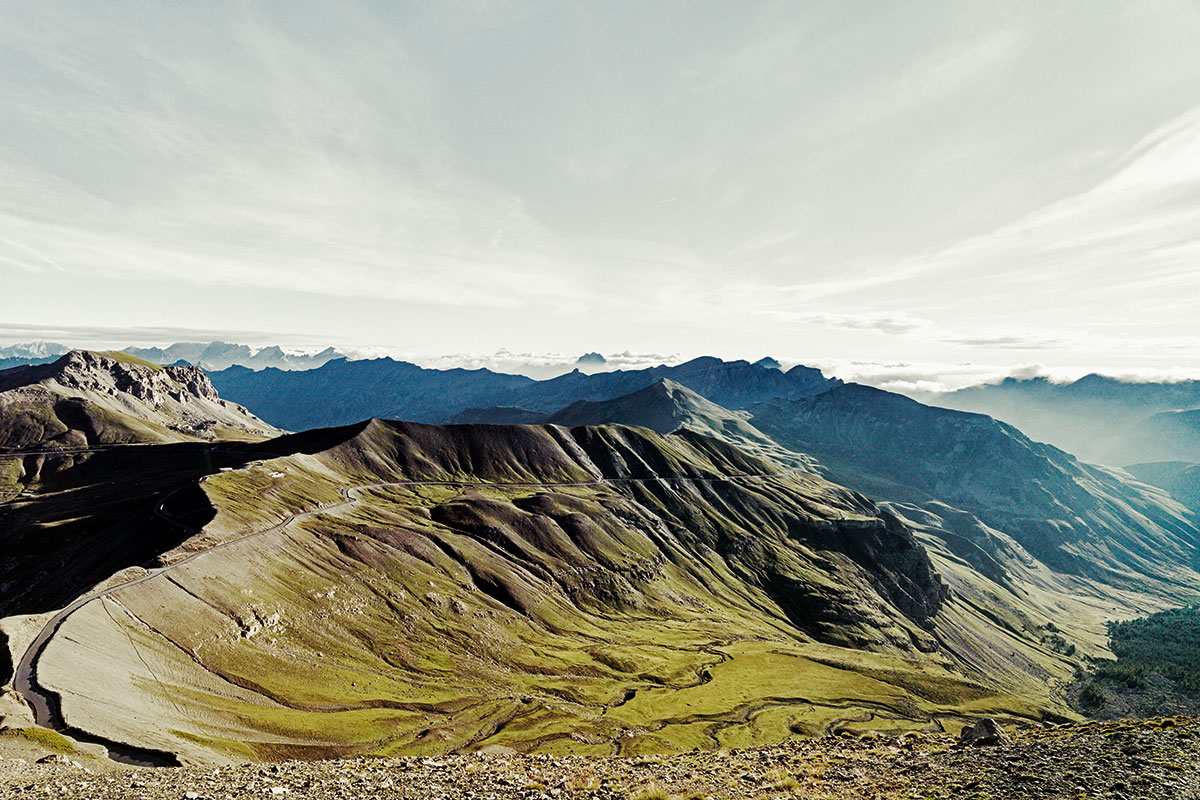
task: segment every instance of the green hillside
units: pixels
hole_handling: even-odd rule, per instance
[[[347,429],[301,434],[261,446],[294,453],[212,475],[200,484],[214,511],[202,533],[162,559],[171,569],[88,603],[67,618],[38,663],[38,681],[58,694],[70,724],[109,739],[180,753],[188,760],[267,759],[371,753],[438,753],[498,745],[532,751],[642,753],[749,744],[841,729],[935,729],[978,714],[1035,719],[1057,706],[1046,677],[1071,674],[1072,664],[1035,641],[1016,640],[948,593],[924,551],[905,527],[859,496],[811,475],[786,472],[693,432],[669,436],[618,426],[588,428],[465,426],[446,428],[376,421]]]

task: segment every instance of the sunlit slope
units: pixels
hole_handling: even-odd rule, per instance
[[[1196,513],[1200,515],[1200,464],[1189,462],[1153,462],[1133,465],[1126,468],[1136,479],[1165,490],[1175,499]]]
[[[1061,447],[1088,461],[1122,466],[1139,462],[1200,458],[1193,430],[1186,455],[1178,438],[1179,429],[1171,431],[1171,413],[1200,408],[1200,381],[1139,382],[1091,374],[1071,383],[1056,383],[1045,378],[1021,379],[1008,378],[999,383],[971,387],[933,397],[935,404],[964,411],[985,413],[1013,424],[1032,437]],[[1153,420],[1157,414],[1166,419]]]
[[[1128,430],[1114,446],[1115,455],[1119,456],[1122,464],[1175,460],[1200,462],[1200,409],[1175,410],[1158,413],[1129,426]]]
[[[110,738],[206,760],[347,754],[440,752],[493,745],[574,752],[639,752],[766,741],[839,727],[932,727],[944,718],[980,713],[1036,717],[1053,704],[1045,679],[1069,675],[1070,665],[1048,650],[1007,641],[969,608],[957,606],[909,530],[861,497],[808,474],[787,473],[710,438],[689,432],[668,436],[617,426],[590,428],[470,426],[437,427],[374,421],[356,427],[288,436],[276,446],[299,453],[210,477],[201,485],[216,511],[205,531],[163,561],[180,566],[85,606],[66,621],[41,660],[38,679],[60,694],[69,723]],[[321,503],[327,510],[274,526]]]

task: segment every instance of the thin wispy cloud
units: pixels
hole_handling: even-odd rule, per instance
[[[1054,349],[1064,346],[1062,342],[1056,339],[1033,335],[1002,335],[998,336],[977,336],[949,337],[943,340],[947,343],[976,348],[981,348],[1015,350],[1031,350]]]

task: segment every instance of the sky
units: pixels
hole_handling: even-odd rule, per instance
[[[157,344],[208,338],[318,348],[328,345],[443,359],[449,354],[588,352],[778,359],[824,366],[844,376],[881,375],[917,386],[1009,371],[1200,374],[1200,1],[945,2],[462,1],[304,3],[0,2],[0,343],[51,338],[73,344]]]

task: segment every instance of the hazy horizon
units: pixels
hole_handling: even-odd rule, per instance
[[[1200,251],[1200,6],[1183,0],[1157,3],[745,3],[439,3],[249,4],[218,8],[147,3],[7,5],[0,60],[6,124],[0,132],[0,170],[8,190],[0,200],[0,340],[147,346],[209,339],[471,362],[505,352],[536,357],[597,352],[669,357],[776,358],[895,388],[958,384],[1009,374],[1200,377],[1200,333],[1194,321]]]
[[[410,362],[429,369],[484,369],[542,379],[558,376],[576,369],[590,373],[615,370],[634,370],[663,365],[676,365],[711,353],[655,353],[628,351],[599,353],[606,359],[604,365],[578,363],[584,353],[510,351],[503,349],[488,353],[419,353],[390,348],[292,344],[277,340],[240,340],[235,336],[203,338],[216,332],[175,330],[186,338],[169,339],[170,329],[150,331],[160,337],[147,339],[132,330],[126,338],[105,338],[114,331],[89,331],[86,339],[77,339],[67,331],[57,339],[17,340],[0,336],[0,351],[19,345],[52,344],[74,349],[113,350],[165,347],[180,344],[206,344],[218,342],[248,347],[255,352],[275,346],[292,355],[314,355],[331,347],[350,360],[385,358]],[[1200,371],[1126,368],[1097,370],[1081,365],[1051,368],[1041,364],[1024,364],[995,368],[984,365],[854,361],[834,359],[804,359],[764,352],[726,356],[723,360],[755,362],[768,357],[778,360],[783,370],[799,365],[820,369],[828,376],[887,389],[923,399],[933,395],[967,387],[1000,382],[1006,378],[1027,379],[1039,378],[1058,383],[1068,383],[1095,372],[1122,381],[1159,381],[1167,383],[1200,379]],[[196,333],[200,336],[187,340],[187,333]]]

